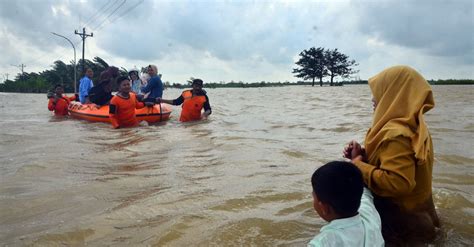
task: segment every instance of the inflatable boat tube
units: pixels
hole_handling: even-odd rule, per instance
[[[75,118],[82,119],[94,122],[103,122],[110,123],[109,112],[109,106],[107,105],[100,107],[94,104],[82,104],[79,102],[71,102],[68,107],[68,110],[71,116]],[[150,107],[145,106],[144,108],[138,109],[135,110],[136,117],[139,122],[144,121],[151,123],[165,121],[169,120],[172,110],[170,106],[165,104],[155,104],[154,106]]]

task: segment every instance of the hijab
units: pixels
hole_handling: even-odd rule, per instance
[[[368,130],[365,141],[366,150],[369,156],[369,160],[373,160],[375,152],[384,141],[400,136],[410,138],[416,159],[422,164],[428,159],[431,139],[423,114],[434,107],[434,101],[431,88],[427,81],[415,70],[407,66],[395,66],[386,69],[368,80],[369,85],[377,105],[374,113],[372,127]]]

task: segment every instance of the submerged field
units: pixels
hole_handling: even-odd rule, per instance
[[[247,246],[304,245],[316,234],[324,223],[312,209],[310,177],[315,169],[328,161],[341,158],[343,144],[352,139],[362,140],[371,122],[372,111],[370,90],[366,84],[340,87],[311,87],[307,86],[235,89],[207,89],[213,111],[209,120],[198,123],[182,124],[177,121],[180,109],[174,106],[171,120],[165,124],[128,129],[113,130],[109,125],[68,119],[55,119],[46,109],[46,97],[42,94],[0,94],[0,230],[0,242],[8,246],[41,245],[75,245],[86,244],[96,246],[122,245],[217,246],[240,245]],[[473,86],[433,86],[436,107],[426,115],[434,143],[436,160],[433,175],[434,201],[443,224],[442,232],[435,244],[439,246],[473,245],[474,235],[474,181],[472,141],[474,137]],[[169,89],[164,92],[164,98],[176,98],[181,92],[177,89]]]

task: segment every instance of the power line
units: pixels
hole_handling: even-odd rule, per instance
[[[119,10],[117,9],[120,9],[121,5],[122,7],[124,3],[125,4],[127,0],[123,0],[123,2],[108,15],[101,23],[91,30],[96,30],[104,24],[105,22],[106,21],[115,13]]]
[[[114,19],[109,22],[110,23],[112,23],[121,18],[125,16],[138,6],[144,2],[144,0],[140,0],[142,1],[138,2],[134,5],[124,11]],[[100,28],[95,31],[98,31],[102,29],[103,27]]]
[[[99,9],[98,9],[96,13],[92,16],[85,22],[84,26],[88,26],[88,25],[93,23],[97,20],[102,18],[103,16],[101,18],[100,14],[103,13],[107,12],[114,4],[113,0],[109,0]],[[110,6],[105,9],[105,8],[109,3],[113,3]],[[119,1],[117,0],[114,2],[116,3]],[[103,10],[105,11],[102,11]]]

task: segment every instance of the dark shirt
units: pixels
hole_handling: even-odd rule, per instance
[[[111,92],[106,92],[102,86],[101,85],[97,85],[90,89],[89,94],[89,100],[93,103],[97,104],[98,105],[107,105],[113,96]]]
[[[203,89],[203,92],[196,95],[194,96],[205,96],[206,100],[206,101],[203,105],[204,110],[206,111],[209,110],[211,114],[212,112],[209,101],[208,97],[205,91]],[[181,94],[180,97],[177,98],[173,100],[173,105],[180,105],[184,102],[184,98]]]

